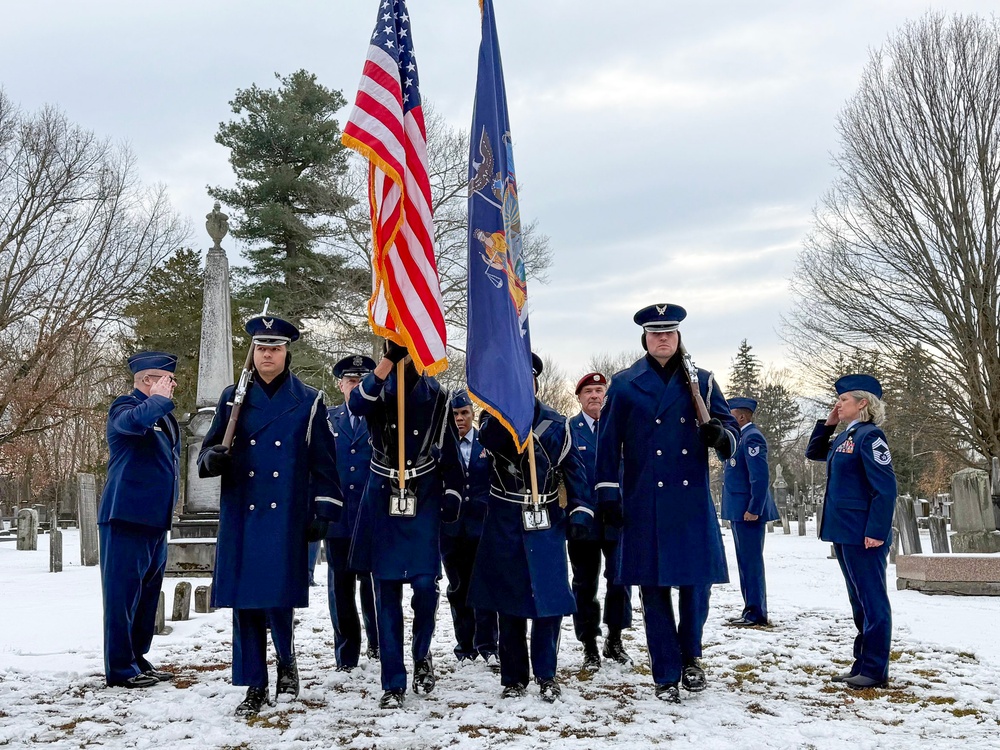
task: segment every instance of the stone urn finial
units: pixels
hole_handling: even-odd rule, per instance
[[[220,204],[217,200],[214,204],[213,211],[206,216],[206,228],[209,235],[212,239],[214,243],[212,250],[222,250],[221,243],[222,239],[227,235],[229,230],[228,219],[228,215],[222,213]]]

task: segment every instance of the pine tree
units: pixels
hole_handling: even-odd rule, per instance
[[[761,389],[761,365],[759,360],[752,352],[752,346],[748,344],[747,339],[743,339],[735,357],[731,363],[727,393],[729,397],[742,397],[757,398]]]

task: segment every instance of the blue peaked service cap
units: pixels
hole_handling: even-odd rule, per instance
[[[536,377],[542,373],[544,367],[542,359],[534,353],[531,354],[532,363],[532,367],[533,375]]]
[[[633,317],[634,322],[642,327],[646,332],[667,332],[677,330],[681,322],[686,318],[687,312],[682,306],[666,303],[651,305],[640,310]]]
[[[878,379],[871,375],[865,374],[851,374],[844,376],[837,380],[834,387],[838,394],[842,394],[853,391],[864,391],[872,394],[878,398],[881,398],[883,393],[882,387]]]
[[[452,397],[451,402],[451,407],[453,410],[467,407],[472,407],[472,402],[466,390],[462,389],[455,392]]]
[[[730,409],[746,409],[752,412],[757,411],[757,401],[751,398],[743,397],[735,397],[728,399],[728,402]]]
[[[293,324],[274,316],[258,315],[248,320],[245,325],[246,332],[251,335],[253,343],[264,346],[281,346],[297,340],[300,335],[299,331]]]
[[[172,354],[154,351],[141,351],[130,356],[127,361],[130,371],[135,374],[141,371],[154,369],[170,372],[175,372],[178,357]]]
[[[336,378],[351,377],[363,377],[374,370],[376,366],[375,362],[372,358],[361,355],[350,355],[343,358],[336,363],[333,368],[333,373]]]

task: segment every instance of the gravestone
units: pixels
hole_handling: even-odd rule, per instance
[[[889,550],[889,564],[895,564],[896,562],[899,549],[899,543],[900,535],[898,529],[893,525],[892,532],[892,538]]]
[[[50,530],[50,572],[62,572],[63,568],[63,538],[62,531],[56,526]]]
[[[81,564],[85,566],[93,566],[99,564],[99,538],[97,522],[97,503],[96,480],[94,474],[84,473],[77,473],[78,495],[78,523],[80,531],[80,542]]]
[[[994,515],[990,490],[990,481],[987,472],[979,469],[969,468],[957,472],[952,476],[951,543],[952,550],[957,553],[991,553],[1000,552],[1000,535]]]
[[[908,495],[897,496],[895,510],[895,523],[899,532],[899,550],[905,555],[922,554],[921,543],[912,498]]]
[[[947,523],[945,519],[939,516],[929,516],[928,523],[930,534],[932,552],[938,554],[942,554],[951,553],[947,530]]]
[[[190,616],[192,587],[190,583],[186,581],[181,581],[175,586],[172,614],[171,620],[176,621],[184,621],[189,620]]]
[[[788,494],[787,483],[783,476],[781,463],[775,466],[775,479],[772,486],[773,497],[778,510],[782,525],[783,531],[786,535],[790,533],[789,523]]]
[[[208,613],[216,610],[211,605],[211,586],[202,585],[195,588],[194,597],[195,602],[194,607],[196,613]]]
[[[799,505],[796,509],[797,514],[798,536],[806,536],[806,510],[804,505]]]
[[[165,617],[165,596],[162,590],[160,591],[158,597],[158,601],[155,619],[155,629],[154,631],[156,635],[162,635],[166,634]]]
[[[816,506],[816,532],[817,538],[819,538],[822,525],[821,521],[823,516],[824,504],[821,500]]]
[[[38,512],[33,508],[21,508],[17,514],[17,550],[22,550],[33,551],[37,550],[38,516]]]
[[[992,457],[991,464],[991,495],[994,517],[994,524],[995,528],[1000,529],[1000,458],[996,457]]]

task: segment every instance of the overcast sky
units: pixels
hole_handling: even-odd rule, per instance
[[[830,156],[837,151],[836,115],[856,88],[871,49],[879,47],[893,30],[930,10],[990,15],[997,4],[976,0],[925,3],[902,0],[671,2],[663,0],[495,0],[524,219],[537,219],[556,253],[548,284],[529,287],[533,344],[556,359],[571,378],[583,373],[591,354],[636,349],[639,332],[631,319],[636,309],[654,302],[678,302],[690,312],[682,331],[698,364],[724,375],[741,339],[746,337],[765,362],[783,361],[779,316],[789,308],[788,281],[816,204],[835,176]],[[353,101],[379,0],[125,0],[8,2],[0,19],[0,87],[26,110],[56,103],[75,121],[102,135],[131,144],[142,180],[166,184],[175,207],[192,222],[194,246],[211,245],[202,225],[212,203],[204,186],[233,183],[227,152],[212,139],[219,123],[232,117],[227,103],[239,87],[275,85],[273,74],[306,69]],[[453,125],[470,127],[480,29],[477,0],[408,0],[422,92]],[[229,237],[230,258],[238,261],[239,246]]]

